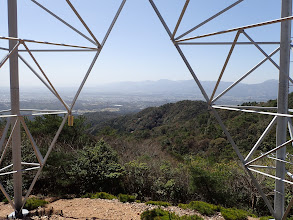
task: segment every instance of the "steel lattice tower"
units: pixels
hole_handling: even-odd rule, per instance
[[[79,95],[99,56],[127,0],[122,0],[120,5],[105,35],[103,40],[99,42],[78,11],[71,2],[70,0],[64,0],[79,20],[88,33],[89,37],[71,25],[66,21],[35,0],[27,0],[36,5],[54,18],[58,20],[77,34],[90,42],[93,46],[72,45],[68,44],[25,39],[18,38],[17,15],[17,0],[7,0],[8,16],[8,22],[9,36],[1,36],[0,40],[5,40],[9,42],[9,48],[0,48],[9,52],[0,63],[0,69],[9,59],[10,69],[10,85],[11,109],[0,111],[0,118],[7,118],[7,123],[0,142],[0,164],[1,166],[8,148],[11,143],[12,149],[12,163],[0,169],[0,176],[13,175],[14,202],[0,181],[0,188],[3,193],[15,211],[11,216],[22,217],[24,205],[44,167],[49,156],[67,120],[69,126],[73,126],[73,119],[72,112]],[[95,55],[70,105],[65,102],[60,95],[33,54],[33,52],[51,52],[94,52]],[[19,75],[19,70],[18,65],[20,59],[60,102],[63,106],[65,110],[53,110],[23,109],[20,108]],[[49,147],[45,156],[42,155],[24,120],[24,116],[46,115],[49,114],[65,114],[62,122]],[[38,162],[39,163],[23,162],[21,154],[21,127],[23,128],[31,144]],[[37,172],[29,188],[23,198],[22,172],[28,171],[36,169]],[[29,44],[41,44],[49,46],[51,45],[58,46],[59,49],[50,50],[34,49],[33,51],[29,49]],[[32,59],[38,70],[36,70],[21,56],[19,52],[26,52]],[[6,136],[11,128],[11,131],[8,139],[6,141]],[[20,46],[24,47],[24,50],[19,50]],[[24,166],[31,166],[25,169]]]
[[[285,209],[284,193],[285,189],[285,183],[293,184],[291,180],[285,178],[286,174],[291,175],[285,170],[286,156],[286,146],[293,143],[293,128],[291,111],[288,107],[288,84],[293,82],[289,75],[289,71],[291,39],[292,0],[282,0],[282,7],[281,18],[274,20],[201,35],[193,37],[183,38],[188,34],[199,28],[240,4],[243,0],[238,0],[179,36],[176,35],[181,22],[188,7],[190,0],[186,0],[175,29],[171,31],[153,0],[149,1],[174,45],[201,91],[212,113],[219,123],[236,153],[244,168],[262,197],[273,216],[278,220],[285,219],[293,205],[293,198]],[[0,188],[14,209],[17,215],[21,215],[21,211],[39,176],[52,150],[63,127],[67,120],[72,124],[72,111],[76,101],[106,41],[126,1],[123,0],[101,44],[69,0],[65,0],[69,6],[92,37],[88,37],[61,18],[35,0],[29,0],[38,6],[78,34],[92,43],[93,47],[82,46],[32,40],[18,38],[17,31],[17,0],[7,0],[8,8],[9,36],[0,38],[0,40],[9,40],[9,48],[4,48],[9,54],[0,62],[0,69],[9,59],[10,63],[11,89],[11,110],[1,111],[1,117],[9,118],[0,142],[0,151],[2,155],[0,159],[0,166],[3,161],[8,146],[12,143],[13,155],[12,164],[0,169],[0,175],[13,174],[14,184],[14,200],[13,202],[0,182]],[[96,54],[70,106],[63,100],[37,61],[29,48],[28,43],[52,45],[80,50],[94,51]],[[219,99],[254,71],[266,61],[271,62],[279,71],[279,81],[278,104],[277,108],[268,108],[256,106],[239,106],[219,105],[215,103]],[[197,76],[180,47],[185,44],[192,45],[224,45],[231,45],[231,47],[211,96],[208,96]],[[274,116],[272,120],[258,140],[252,147],[248,155],[243,156],[217,111],[219,109],[255,113]],[[20,109],[19,102],[18,61],[22,60],[62,104],[65,110],[61,111],[54,110],[50,111]],[[215,97],[217,90],[235,47],[238,44],[249,44],[254,46],[266,57],[225,90]],[[23,112],[30,112],[30,115],[41,114],[66,114],[45,156],[43,157],[23,119]],[[276,23],[280,23],[281,27],[281,36],[279,42],[256,42],[247,34],[246,30]],[[25,131],[37,157],[39,163],[27,163],[21,161],[21,146],[20,129],[21,125]],[[269,201],[253,173],[263,174],[276,180],[274,207]],[[254,157],[258,148],[275,124],[277,124],[277,134],[276,147],[258,156]],[[23,199],[22,197],[22,172],[31,169],[38,169],[37,174]],[[196,40],[226,33],[236,33],[233,42],[193,42]],[[264,156],[276,161],[275,170],[275,176],[257,169],[270,168],[254,163],[260,161]],[[41,75],[20,55],[18,50],[19,46],[23,46],[40,71]],[[260,48],[261,44],[280,45],[269,55]],[[280,64],[275,63],[271,57],[280,51]],[[249,42],[239,42],[239,35],[245,36]],[[287,141],[287,125],[291,138]],[[10,137],[6,140],[6,136],[11,127]],[[31,168],[23,169],[22,165],[30,165]],[[12,172],[6,172],[10,167],[14,167]],[[270,155],[276,153],[275,158]]]
[[[293,115],[289,114],[288,103],[289,81],[293,83],[289,75],[291,40],[292,1],[293,0],[281,0],[282,7],[281,18],[274,20],[221,31],[204,34],[192,37],[184,38],[184,37],[240,4],[243,0],[236,1],[232,4],[180,35],[176,36],[179,27],[190,2],[190,0],[186,0],[174,30],[172,32],[153,0],[149,1],[171,40],[187,67],[199,88],[212,113],[217,120],[235,151],[244,168],[262,197],[271,213],[277,220],[286,219],[293,204],[293,198],[285,211],[285,183],[293,184],[293,182],[285,179],[286,174],[292,178],[293,175],[286,170],[285,164],[290,162],[286,161],[286,146],[293,142],[293,128],[291,119]],[[278,103],[277,108],[269,108],[257,106],[240,106],[218,105],[214,103],[229,91],[259,67],[268,60],[279,70],[279,80]],[[214,89],[210,97],[209,97],[181,48],[182,45],[231,45],[231,47],[217,81]],[[256,113],[275,116],[258,140],[252,147],[250,152],[246,157],[242,155],[239,149],[225,125],[218,112],[217,109]],[[226,89],[215,97],[218,88],[234,50],[236,45],[253,45],[266,57]],[[256,42],[247,34],[246,30],[276,23],[280,23],[281,27],[281,34],[279,42]],[[275,186],[274,207],[272,206],[252,172],[254,172],[275,179]],[[257,157],[253,158],[256,151],[275,124],[277,124],[277,133],[276,146]],[[192,40],[202,39],[227,33],[236,33],[233,42],[197,42]],[[270,169],[273,167],[259,165],[254,163],[267,156],[271,159],[275,161],[275,176],[257,169]],[[271,45],[275,44],[281,46],[268,55],[260,46],[261,44]],[[271,57],[280,51],[280,64],[275,63]],[[239,42],[240,35],[244,35],[248,40],[248,42]],[[287,125],[292,139],[287,141]],[[269,156],[273,153],[277,153],[275,157]]]

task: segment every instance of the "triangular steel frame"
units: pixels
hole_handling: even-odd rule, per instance
[[[259,168],[276,169],[273,167],[255,165],[251,164],[265,157],[284,163],[291,163],[270,156],[270,154],[288,145],[293,143],[293,128],[291,119],[293,115],[276,113],[277,108],[253,106],[241,106],[217,105],[214,103],[235,86],[268,60],[278,69],[280,69],[279,65],[275,63],[271,57],[280,51],[280,47],[274,50],[271,54],[267,54],[259,45],[263,44],[268,45],[276,45],[280,46],[280,42],[256,42],[247,34],[245,30],[282,22],[285,21],[291,21],[293,16],[285,17],[274,20],[227,30],[205,34],[193,37],[183,38],[188,34],[201,27],[234,7],[244,0],[239,0],[235,2],[209,18],[177,37],[176,36],[179,26],[189,5],[190,0],[186,0],[174,30],[173,33],[169,28],[165,20],[162,16],[154,1],[155,0],[149,0],[152,7],[166,31],[170,39],[180,55],[201,92],[211,112],[218,122],[224,132],[242,164],[244,169],[251,179],[272,215],[277,219],[279,219],[275,211],[252,172],[255,172],[286,183],[293,184],[293,181],[289,181],[252,168]],[[179,45],[231,45],[231,47],[218,79],[211,96],[209,97],[195,73],[188,60]],[[231,110],[252,113],[275,116],[273,119],[260,137],[248,155],[244,157],[235,143],[233,138],[224,124],[223,121],[217,111],[217,109]],[[236,45],[253,45],[266,57],[250,70],[232,84],[216,97],[215,96],[218,87]],[[256,158],[252,159],[253,155],[257,149],[276,123],[278,117],[284,117],[288,118],[288,128],[290,132],[291,139]],[[236,32],[236,34],[233,42],[190,42],[190,40],[198,39],[232,32]],[[285,220],[293,204],[293,198],[289,204],[282,218]],[[244,35],[250,42],[238,42],[240,34]],[[292,79],[289,76],[287,80],[293,83]],[[288,112],[293,112],[293,110],[288,109]],[[290,175],[293,179],[293,174]]]
[[[293,142],[293,131],[291,119],[292,115],[276,113],[276,108],[264,108],[256,106],[240,106],[216,105],[215,102],[265,62],[269,60],[276,68],[280,67],[270,58],[274,55],[281,49],[279,47],[270,54],[266,53],[258,46],[262,44],[280,45],[280,42],[255,42],[244,30],[282,22],[292,20],[293,16],[285,17],[278,19],[255,24],[197,36],[188,38],[183,38],[188,34],[201,27],[244,1],[245,0],[239,0],[230,5],[176,38],[176,34],[189,4],[190,0],[186,0],[178,21],[173,32],[171,32],[163,17],[161,15],[153,0],[149,0],[154,10],[188,69],[199,88],[211,111],[217,120],[235,151],[241,162],[245,170],[248,174],[264,200],[268,208],[274,217],[276,217],[274,210],[272,206],[259,185],[252,172],[256,172],[274,178],[279,178],[252,168],[258,166],[251,164],[266,156],[276,151]],[[80,93],[110,33],[118,17],[124,6],[126,0],[123,0],[101,44],[100,43],[69,0],[65,0],[69,6],[88,32],[91,37],[91,39],[35,0],[30,1],[35,4],[81,36],[94,44],[94,47],[89,47],[77,45],[72,45],[8,37],[0,37],[0,40],[16,41],[18,42],[12,50],[5,48],[0,48],[0,50],[9,51],[8,55],[0,62],[0,69],[10,57],[18,48],[21,44],[26,48],[18,52],[27,52],[37,66],[42,75],[39,75],[25,59],[19,55],[19,59],[33,72],[58,99],[67,111],[20,110],[27,114],[14,115],[8,110],[0,112],[0,117],[8,118],[7,124],[0,142],[0,151],[3,150],[3,154],[9,143],[11,135],[6,143],[4,150],[2,148],[5,142],[5,138],[11,125],[12,129],[12,135],[15,125],[21,123],[26,128],[23,118],[23,116],[29,115],[59,114],[64,113],[66,114],[55,136],[48,149],[47,153],[44,158],[38,153],[38,149],[33,140],[28,129],[25,129],[34,149],[40,165],[39,169],[23,201],[24,205],[44,166],[66,122],[67,118],[71,116],[73,108]],[[60,96],[31,52],[49,52],[51,51],[57,52],[60,51],[92,51],[96,53],[73,100],[70,106],[66,103]],[[241,153],[219,115],[216,109],[221,109],[263,114],[274,116],[274,118],[245,159]],[[180,47],[180,45],[232,45],[215,87],[210,98],[201,84],[189,62]],[[256,46],[265,57],[265,58],[254,67],[221,93],[221,94],[214,98],[216,91],[231,57],[234,49],[237,44],[242,45],[246,45],[250,44]],[[254,159],[251,158],[257,148],[274,125],[277,117],[284,117],[289,118],[288,122],[288,126],[292,140],[287,141],[258,157]],[[188,42],[191,40],[233,32],[237,32],[233,42]],[[64,47],[72,49],[48,50],[30,50],[26,43],[44,44]],[[0,188],[14,209],[15,209],[13,202],[8,195],[1,183]],[[250,42],[238,42],[239,34],[244,34]],[[282,219],[285,219],[293,203],[292,199]],[[292,182],[284,179],[278,179],[281,181],[292,184]],[[15,119],[12,126],[10,118]],[[292,83],[292,79],[288,76],[288,80]],[[285,163],[289,161],[279,161]],[[16,173],[22,171],[12,171]],[[8,168],[4,167],[2,170]],[[272,159],[279,160],[277,158]]]
[[[32,146],[37,159],[39,163],[32,163],[22,162],[21,165],[30,165],[30,168],[1,173],[14,165],[12,164],[0,169],[0,175],[6,175],[18,172],[28,171],[34,169],[38,169],[38,170],[32,182],[23,199],[21,208],[22,210],[30,194],[46,163],[49,156],[52,151],[61,132],[67,120],[72,115],[73,109],[78,98],[105,44],[127,0],[122,0],[110,25],[101,43],[97,39],[73,5],[70,0],[66,0],[66,2],[87,31],[91,37],[87,36],[35,0],[30,1],[35,4],[58,20],[94,45],[93,47],[78,45],[74,45],[24,39],[10,37],[0,36],[0,40],[17,41],[17,43],[13,49],[9,51],[7,48],[0,48],[0,50],[8,51],[8,54],[4,57],[0,63],[0,68],[8,61],[10,57],[15,51],[22,52],[27,52],[35,64],[38,68],[37,72],[22,56],[18,54],[19,58],[32,72],[47,88],[59,101],[63,106],[65,110],[48,110],[26,109],[20,109],[20,115],[15,115],[11,114],[11,110],[4,110],[0,111],[0,118],[7,118],[7,122],[0,141],[0,166],[7,151],[7,149],[11,141],[15,126],[21,124]],[[49,79],[33,54],[33,52],[94,52],[96,53],[70,105],[67,104],[62,98]],[[65,116],[48,148],[46,155],[43,157],[30,132],[23,117],[28,116],[49,115],[47,114],[53,114],[57,115],[64,114]],[[53,45],[70,49],[56,49],[48,50],[38,49],[30,50],[26,43]],[[15,204],[6,191],[1,182],[0,183],[0,189],[11,205],[16,212],[22,211],[16,209]],[[6,142],[6,137],[11,127],[11,131],[8,139]],[[17,49],[22,45],[24,50]]]

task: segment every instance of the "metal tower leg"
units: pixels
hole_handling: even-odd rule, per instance
[[[22,173],[20,172],[21,168],[21,140],[20,127],[20,123],[17,123],[12,137],[12,154],[13,170],[20,171],[13,174],[14,194],[14,199],[16,214],[20,212],[22,205]],[[11,102],[11,114],[19,115],[20,108],[19,99],[19,86],[18,63],[18,48],[11,56],[10,59],[10,80]],[[8,20],[9,36],[17,38],[18,37],[17,24],[17,0],[8,0]],[[9,42],[9,50],[11,51],[15,46],[19,42],[11,40]],[[14,124],[17,118],[15,116],[12,121],[12,124]]]
[[[288,110],[288,95],[289,83],[288,76],[289,78],[290,55],[291,29],[291,21],[285,21],[281,23],[281,35],[280,58],[280,69],[279,80],[278,103],[278,113],[287,114]],[[276,180],[275,185],[275,192],[274,207],[276,215],[276,220],[281,220],[284,213],[285,203],[285,186],[283,181]],[[287,128],[287,121],[289,120],[285,117],[278,117],[277,122],[277,132],[276,145],[278,146],[286,142]],[[282,9],[281,16],[286,17],[291,16],[292,12],[292,0],[282,0]],[[281,161],[276,161],[276,176],[285,179],[285,173],[286,175],[285,167],[285,163],[279,162]],[[280,159],[285,160],[286,154],[286,149],[285,147],[277,151],[277,158]]]

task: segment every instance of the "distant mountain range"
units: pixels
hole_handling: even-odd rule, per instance
[[[124,82],[119,82],[100,85],[89,87],[85,86],[79,99],[80,100],[96,101],[95,100],[115,102],[123,100],[123,102],[136,102],[153,101],[161,104],[170,102],[174,102],[182,100],[203,100],[203,96],[194,80],[185,80],[175,81],[163,79],[156,81]],[[256,84],[249,84],[239,83],[216,102],[220,104],[240,104],[244,102],[253,101],[259,102],[277,98],[278,90],[278,80],[269,80],[264,82]],[[54,98],[53,96],[44,95],[50,93],[44,88],[21,88],[22,96],[25,100],[43,100],[43,101]],[[68,87],[59,87],[57,89],[65,100],[71,100],[76,92],[78,88]],[[201,83],[209,96],[211,95],[216,83],[215,81],[202,81]],[[0,88],[0,102],[8,101],[9,89]],[[221,82],[217,90],[216,95],[220,93],[230,86],[233,82]],[[293,91],[291,87],[289,91]]]
[[[168,97],[178,98],[183,99],[202,100],[203,97],[196,83],[192,80],[173,81],[163,79],[165,80],[152,81],[130,82],[120,82],[107,84],[89,88],[85,88],[84,92],[88,93],[107,94],[136,95],[140,95],[144,96],[149,95]],[[278,90],[278,80],[269,80],[262,83],[254,84],[248,84],[240,83],[224,95],[219,101],[220,103],[230,101],[234,102],[251,101],[266,101],[270,99],[276,99]],[[215,86],[216,82],[212,81],[203,81],[202,84],[208,95],[210,96]],[[223,91],[230,86],[233,82],[221,82],[217,90],[217,94]]]

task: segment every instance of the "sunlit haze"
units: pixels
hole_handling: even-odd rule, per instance
[[[137,81],[166,79],[173,80],[189,80],[191,76],[149,3],[147,0],[128,0],[111,34],[102,51],[86,84],[89,87],[107,83],[123,81]],[[19,38],[91,46],[92,44],[67,27],[29,0],[20,0],[18,4],[18,12]],[[246,0],[224,14],[194,32],[190,33],[187,37],[270,20],[279,18],[281,1],[273,0]],[[68,53],[33,53],[49,77],[55,85],[63,87],[78,86],[86,72],[94,56],[94,52]],[[217,79],[231,46],[191,46],[181,45],[200,80],[213,81]],[[73,4],[96,36],[101,42],[121,2],[117,0],[86,0],[80,1],[72,0]],[[234,2],[234,0],[191,0],[178,32],[177,36],[185,32]],[[222,81],[233,81],[245,73],[265,57],[253,45],[245,46],[237,45]],[[89,37],[86,30],[68,6],[65,1],[55,0],[40,0],[39,2]],[[157,0],[156,2],[171,30],[173,30],[177,21],[185,1],[181,0]],[[246,31],[256,41],[279,41],[280,29],[280,24],[275,24]],[[268,61],[252,75],[246,79],[245,83],[258,83],[270,79],[278,79],[278,70]],[[21,86],[38,86],[42,83],[20,61],[20,78]],[[7,0],[0,0],[0,36],[8,36],[7,17]],[[9,86],[9,66],[7,62],[0,71],[1,77],[0,86]],[[228,34],[196,41],[233,41],[236,33]],[[39,45],[28,43],[29,48],[57,49],[57,47]],[[279,46],[276,45],[261,46],[269,54]],[[36,70],[37,68],[26,53],[21,53]],[[8,42],[0,39],[0,47],[8,47]],[[272,58],[278,63],[279,57],[278,53]],[[4,57],[7,51],[0,51],[0,56]],[[248,41],[243,35],[238,41]]]

